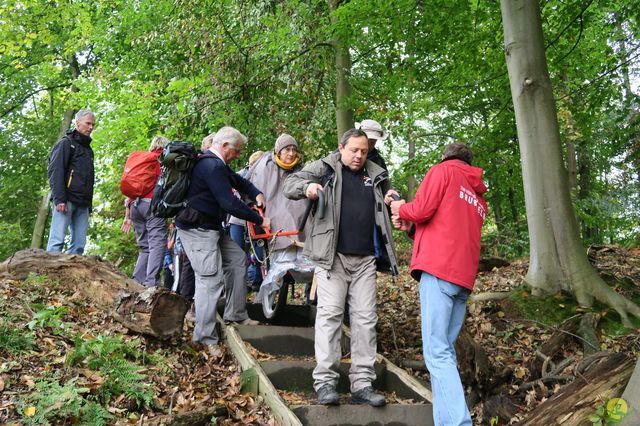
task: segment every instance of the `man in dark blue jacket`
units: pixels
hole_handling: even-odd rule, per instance
[[[90,146],[92,133],[95,123],[95,116],[91,111],[84,109],[76,114],[75,129],[69,131],[53,148],[49,160],[48,175],[53,203],[52,219],[47,247],[48,252],[61,252],[63,248],[67,230],[71,230],[71,240],[68,253],[83,254],[86,242],[89,214],[92,203],[94,180],[93,152]]]
[[[248,318],[246,307],[247,277],[245,253],[220,227],[227,214],[265,226],[270,226],[269,218],[263,218],[233,195],[232,188],[256,201],[258,205],[264,206],[264,196],[252,183],[236,174],[227,164],[238,158],[247,138],[233,127],[222,127],[212,138],[212,143],[206,157],[198,160],[192,172],[191,183],[187,197],[188,206],[177,215],[175,221],[179,236],[195,274],[195,327],[192,342],[206,345],[212,358],[219,358],[222,354],[217,344],[219,339],[215,328],[216,322],[216,305],[224,289],[226,303],[223,317],[225,321],[246,324],[258,324]]]

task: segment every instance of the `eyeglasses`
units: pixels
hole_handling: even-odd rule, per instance
[[[282,149],[281,152],[284,151],[288,152],[297,153],[298,151],[298,150],[295,146],[291,145]]]

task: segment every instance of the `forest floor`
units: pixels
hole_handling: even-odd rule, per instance
[[[104,311],[93,306],[50,277],[34,275],[23,281],[0,279],[0,424],[168,424],[169,414],[175,416],[208,408],[205,416],[214,424],[277,424],[260,397],[240,393],[240,371],[227,348],[221,361],[209,359],[206,352],[189,344],[193,325],[187,324],[182,339],[169,343],[131,334]],[[480,393],[473,410],[474,424],[490,424],[483,402],[493,395],[508,395],[515,404],[514,423],[554,394],[564,382],[526,386],[532,379],[529,367],[537,349],[547,341],[562,321],[583,312],[567,295],[533,299],[522,281],[528,265],[522,260],[479,274],[474,294],[490,291],[512,292],[506,299],[469,303],[465,329],[486,354],[493,372],[510,371],[503,383]],[[420,366],[423,362],[420,331],[420,309],[416,283],[409,277],[406,266],[395,281],[379,275],[378,290],[379,317],[378,330],[379,351],[399,365],[412,366],[406,369],[420,379],[428,380],[428,373]],[[600,273],[619,292],[640,301],[640,251],[613,246],[590,248],[590,258]],[[601,316],[599,326],[600,350],[640,356],[640,335],[622,327],[616,313],[600,305],[593,310]],[[582,343],[576,338],[572,344],[564,346],[560,358],[574,357],[576,363],[582,358]],[[471,392],[475,383],[463,373]]]

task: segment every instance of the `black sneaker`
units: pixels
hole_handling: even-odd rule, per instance
[[[339,396],[334,386],[330,384],[324,384],[321,388],[317,390],[317,400],[318,404],[327,405],[339,405]]]
[[[375,392],[371,386],[369,386],[352,393],[351,398],[351,402],[354,404],[368,404],[374,407],[383,407],[386,403],[385,397]]]

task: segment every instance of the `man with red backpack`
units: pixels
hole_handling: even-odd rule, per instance
[[[132,279],[146,286],[155,286],[160,284],[160,274],[167,245],[167,224],[166,219],[153,216],[151,209],[151,201],[156,183],[161,171],[158,157],[169,140],[163,137],[157,136],[153,138],[148,152],[140,151],[134,152],[128,157],[123,175],[121,179],[121,191],[127,198],[125,202],[126,209],[124,222],[121,228],[123,232],[130,232],[132,224],[135,231],[136,241],[139,248],[139,253]]]

